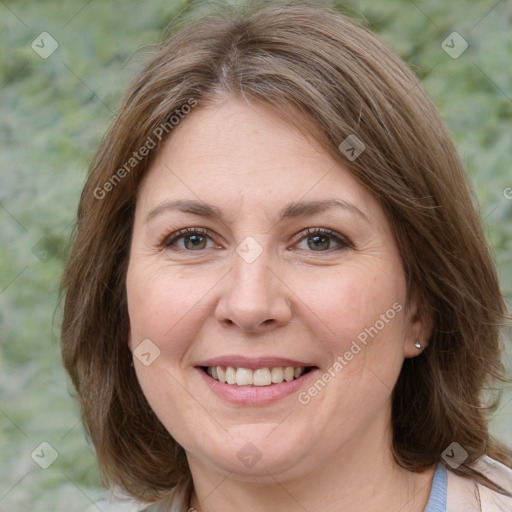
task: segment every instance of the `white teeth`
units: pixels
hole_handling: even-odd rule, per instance
[[[236,383],[238,386],[247,385],[251,385],[253,382],[252,370],[245,368],[238,368],[236,371]]]
[[[236,382],[236,369],[228,366],[226,369],[226,380],[227,384],[235,384]]]
[[[304,367],[286,367],[260,368],[255,370],[239,367],[241,368],[216,366],[207,368],[207,373],[214,379],[231,385],[246,386],[250,385],[255,386],[267,386],[273,384],[278,384],[284,381],[289,382],[301,376],[304,372]]]
[[[273,367],[271,371],[271,379],[272,383],[278,383],[282,382],[284,378],[284,374],[283,369],[282,367]]]
[[[271,373],[269,369],[267,368],[261,368],[263,369],[258,369],[253,372],[253,380],[252,384],[256,386],[267,386],[271,384]]]
[[[286,367],[284,370],[284,380],[286,380],[288,382],[293,380],[294,378],[294,368],[292,367]]]

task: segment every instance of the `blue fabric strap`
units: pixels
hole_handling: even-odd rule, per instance
[[[446,512],[447,500],[447,480],[446,469],[442,465],[438,464],[434,476],[430,496],[424,512]]]

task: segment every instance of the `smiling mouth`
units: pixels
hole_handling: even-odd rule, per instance
[[[266,367],[255,369],[227,366],[210,366],[200,368],[213,379],[225,384],[236,386],[252,386],[257,387],[270,386],[284,382],[290,382],[301,377],[317,367],[295,367],[291,366],[283,367]]]

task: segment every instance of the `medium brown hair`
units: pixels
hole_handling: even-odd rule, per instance
[[[80,200],[77,225],[63,280],[65,304],[62,332],[63,361],[77,390],[86,429],[94,444],[101,473],[106,483],[120,486],[134,496],[153,502],[166,494],[172,486],[191,479],[184,451],[165,429],[148,404],[138,383],[127,342],[129,325],[125,282],[138,186],[174,125],[171,116],[185,113],[184,105],[195,103],[194,110],[232,96],[270,107],[314,138],[348,170],[358,182],[378,198],[387,215],[401,256],[409,294],[418,298],[423,314],[433,317],[433,331],[425,351],[416,358],[406,359],[392,396],[393,454],[400,465],[415,472],[442,460],[441,454],[454,440],[468,452],[468,458],[455,472],[475,475],[469,464],[486,454],[510,466],[511,453],[488,434],[489,407],[483,401],[482,390],[503,378],[501,329],[507,318],[495,268],[468,181],[441,117],[418,79],[401,59],[368,30],[326,5],[291,3],[248,7],[243,14],[227,9],[185,23],[159,47],[129,89],[113,123],[96,154]],[[356,159],[348,159],[338,146],[350,135],[355,135],[366,147]],[[140,149],[151,141],[157,146],[141,155]]]

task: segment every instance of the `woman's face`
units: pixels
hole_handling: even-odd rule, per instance
[[[196,109],[176,127],[139,189],[127,281],[130,328],[129,343],[140,385],[156,415],[187,453],[191,467],[219,468],[240,475],[291,475],[311,471],[336,459],[360,455],[389,441],[391,393],[405,357],[419,355],[413,343],[418,338],[425,345],[426,337],[413,304],[406,308],[406,283],[397,249],[382,207],[338,162],[271,111],[233,99],[213,107]]]

